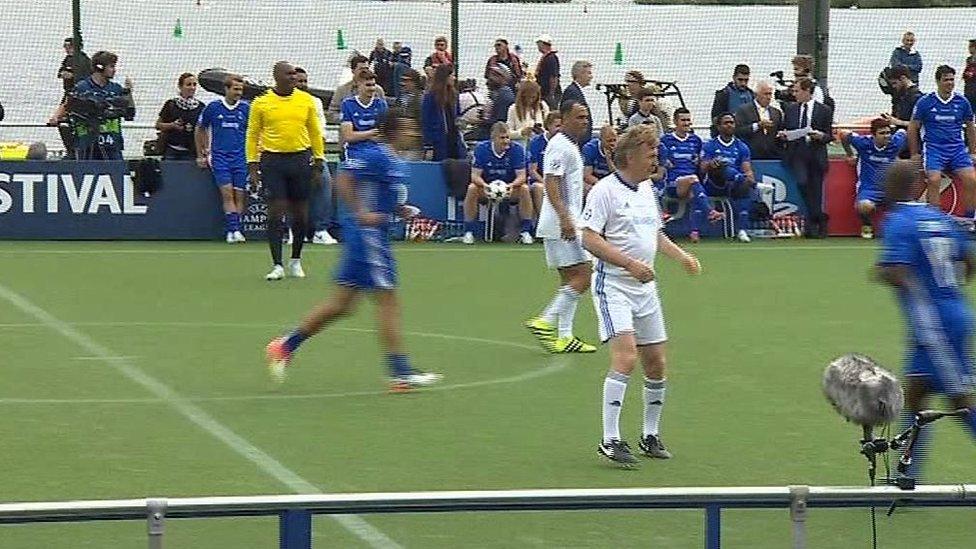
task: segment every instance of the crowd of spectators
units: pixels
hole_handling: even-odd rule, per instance
[[[472,82],[458,82],[448,38],[438,35],[420,70],[413,67],[413,50],[399,41],[389,50],[381,37],[367,55],[354,54],[347,60],[351,78],[337,86],[327,107],[318,109],[323,123],[340,124],[344,121],[342,107],[348,97],[395,106],[420,136],[416,150],[404,152],[410,160],[470,161],[473,145],[489,143],[521,151],[526,172],[515,187],[525,186],[529,205],[537,203],[542,184],[540,169],[546,143],[559,130],[561,102],[571,100],[590,108],[590,120],[582,143],[588,186],[612,169],[612,150],[618,134],[630,126],[651,125],[660,138],[674,134],[684,147],[685,132],[694,135],[687,126],[692,113],[675,106],[660,86],[636,69],[627,71],[613,102],[619,112],[608,112],[609,121],[589,106],[584,90],[593,83],[595,66],[583,58],[572,61],[569,82],[564,85],[560,57],[552,36],[544,33],[535,39],[538,56],[533,66],[511,49],[506,37],[495,38],[483,69],[483,88]],[[810,236],[824,236],[828,221],[821,209],[827,145],[834,139],[833,120],[834,102],[828,91],[814,79],[814,58],[799,54],[792,59],[793,78],[753,82],[749,65],[734,65],[730,82],[715,91],[708,124],[711,139],[740,140],[752,160],[782,160],[794,175],[808,209],[807,225]],[[70,96],[97,98],[128,97],[131,110],[131,81],[123,87],[113,82],[117,55],[100,51],[90,59],[81,51],[77,55],[71,37],[63,42],[65,56],[56,73],[64,88],[64,97],[49,123],[58,125],[67,151],[78,158],[119,158],[122,148],[120,116],[101,123],[95,148],[86,138],[93,131],[68,114]],[[198,157],[193,133],[204,105],[196,99],[197,77],[188,71],[177,78],[177,95],[164,103],[157,118],[158,149],[166,160],[191,160]],[[892,109],[878,118],[895,129],[909,129],[913,108],[923,93],[918,84],[924,66],[914,33],[908,31],[893,50],[885,73]],[[703,203],[696,193],[711,197],[722,197],[707,181],[719,179],[702,159],[703,141],[697,138],[693,169],[682,180],[673,199]],[[971,40],[962,75],[965,97],[976,103],[976,40]],[[674,168],[673,151],[660,150],[663,168]],[[674,176],[660,174],[663,196]],[[526,206],[519,198],[520,212],[538,214],[536,207]],[[478,182],[474,167],[466,180]],[[370,75],[368,91],[363,89],[365,73]],[[340,132],[340,146],[346,146],[345,132]],[[719,217],[708,205],[707,217]],[[600,124],[598,135],[594,135],[594,121]],[[300,69],[306,87],[308,74]],[[898,153],[907,157],[907,147]]]

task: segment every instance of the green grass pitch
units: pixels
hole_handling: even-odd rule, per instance
[[[850,240],[704,244],[695,248],[705,268],[702,277],[689,278],[674,264],[659,258],[658,272],[669,332],[669,386],[661,433],[676,457],[668,462],[647,462],[637,471],[614,470],[600,461],[594,449],[600,435],[599,399],[608,353],[554,358],[542,352],[519,324],[542,307],[556,286],[555,276],[545,270],[541,247],[398,245],[406,339],[416,366],[446,374],[443,388],[407,395],[386,395],[370,303],[302,347],[286,384],[278,389],[269,382],[263,363],[263,344],[295,322],[328,292],[338,249],[306,248],[307,279],[265,283],[266,247],[256,242],[237,247],[207,243],[0,243],[2,364],[0,376],[0,501],[16,501],[293,493],[292,487],[180,414],[180,406],[199,410],[318,490],[341,492],[481,489],[773,485],[865,485],[865,461],[856,453],[859,429],[840,420],[821,397],[819,382],[823,367],[833,356],[852,351],[867,353],[898,373],[903,349],[903,324],[890,291],[867,280],[876,244]],[[485,513],[364,516],[371,529],[406,547],[700,547],[703,543],[703,512],[654,510],[550,513]],[[882,547],[972,547],[976,510],[909,509],[878,520]],[[145,524],[137,522],[0,526],[0,548],[9,549],[48,547],[144,547]],[[169,520],[166,537],[169,548],[276,547],[278,522],[272,518]],[[723,547],[736,548],[788,547],[790,532],[787,510],[731,510],[723,513]],[[958,424],[937,424],[928,481],[943,483],[974,482],[976,448]],[[810,547],[864,547],[870,538],[867,509],[810,510]],[[318,547],[361,547],[365,542],[329,517],[314,518],[314,540]],[[636,384],[631,384],[622,419],[623,434],[636,444],[642,406]],[[164,383],[178,403],[163,399],[120,373],[120,363]],[[597,330],[589,295],[580,301],[577,334],[592,342]],[[12,292],[51,316],[30,314],[10,302]]]

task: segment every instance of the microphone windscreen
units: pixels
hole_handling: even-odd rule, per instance
[[[889,423],[898,417],[904,407],[904,397],[900,383],[896,377],[865,355],[853,353],[841,356],[833,360],[826,368],[823,375],[823,390],[827,399],[841,415],[850,421],[863,426],[875,426]]]

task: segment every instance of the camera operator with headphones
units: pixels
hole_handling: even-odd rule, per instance
[[[106,51],[99,51],[92,56],[92,75],[76,84],[68,99],[68,110],[76,140],[77,159],[82,160],[121,160],[124,146],[122,132],[122,118],[132,121],[135,114],[135,107],[131,97],[132,85],[131,79],[126,78],[124,87],[112,81],[116,73],[117,55]]]

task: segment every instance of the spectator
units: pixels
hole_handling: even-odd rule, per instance
[[[578,60],[573,65],[571,71],[573,82],[569,84],[563,92],[561,98],[561,102],[571,100],[577,101],[591,111],[585,97],[583,89],[589,85],[593,78],[592,63],[586,60]],[[592,139],[593,135],[592,127],[593,127],[592,117],[591,115],[586,131],[584,135],[584,139],[580,146]]]
[[[736,113],[741,106],[753,103],[755,99],[755,93],[749,88],[750,70],[749,66],[744,64],[735,65],[732,80],[725,87],[716,91],[711,110],[711,131],[713,139],[718,133],[717,118],[721,113]]]
[[[968,43],[968,51],[970,55],[966,58],[965,67],[963,74],[964,86],[964,94],[971,104],[974,110],[976,110],[976,39],[971,39]]]
[[[373,49],[370,53],[368,60],[373,72],[376,76],[376,82],[379,87],[383,89],[391,89],[394,60],[393,56],[393,52],[385,48],[385,44],[383,38],[378,38]]]
[[[823,181],[828,167],[827,158],[827,145],[833,138],[832,124],[833,112],[829,107],[812,98],[816,83],[807,78],[800,78],[793,84],[795,101],[784,106],[784,131],[779,131],[779,137],[786,142],[784,160],[796,179],[808,212],[807,218],[806,235],[818,238],[826,238],[828,229],[828,216],[823,211]]]
[[[812,99],[828,107],[833,111],[835,107],[834,101],[829,95],[828,91],[821,87],[813,77],[814,65],[814,58],[810,55],[803,54],[794,56],[792,62],[795,81],[805,77],[813,83],[813,92]],[[789,89],[787,101],[797,101],[793,95],[796,86]]]
[[[616,170],[613,161],[613,156],[618,137],[616,132],[612,126],[606,125],[600,129],[599,137],[592,139],[582,147],[582,152],[584,167],[584,183],[586,192],[601,179]]]
[[[490,68],[500,65],[505,65],[513,75],[512,86],[514,92],[517,84],[523,80],[525,76],[521,60],[515,53],[510,51],[507,39],[499,37],[495,40],[494,47],[495,52],[487,61],[484,74],[486,81],[489,77]]]
[[[771,104],[774,91],[772,84],[767,81],[760,81],[757,86],[755,100],[749,104],[742,105],[735,114],[736,126],[736,136],[746,143],[750,150],[751,157],[756,160],[780,160],[782,152],[782,143],[775,138],[783,123],[783,113]]]
[[[890,81],[892,88],[892,111],[890,115],[882,113],[882,118],[892,125],[902,128],[907,128],[915,105],[922,94],[915,82],[910,79],[910,69],[902,64],[891,69],[890,74]]]
[[[486,122],[489,129],[495,122],[506,122],[508,118],[509,109],[515,104],[515,95],[511,87],[512,73],[503,65],[497,65],[489,71],[489,78],[486,83],[489,91],[488,96],[488,100],[492,107],[490,115]]]
[[[334,245],[338,243],[328,230],[334,221],[333,191],[330,171],[326,165],[322,171],[322,178],[320,184],[313,182],[309,199],[309,223],[308,230],[310,234],[301,236],[308,238],[313,244]],[[295,88],[308,93],[308,72],[301,67],[295,67],[296,75]],[[321,101],[315,98],[314,102],[319,121],[324,129],[325,117]]]
[[[550,106],[550,111],[558,110],[561,101],[560,72],[558,53],[553,47],[553,41],[551,35],[543,34],[536,38],[537,49],[542,55],[536,67],[535,74],[536,81],[540,85],[543,99]]]
[[[543,134],[545,123],[550,111],[547,104],[542,101],[541,88],[536,82],[526,81],[521,83],[516,94],[515,103],[508,108],[507,123],[514,138],[525,144],[534,135]]]
[[[72,130],[67,118],[66,106],[67,94],[72,90],[77,82],[86,78],[91,75],[91,62],[88,56],[82,51],[76,59],[74,41],[71,36],[63,40],[63,48],[66,54],[58,69],[57,76],[62,82],[64,92],[60,102],[54,113],[47,124],[57,126],[65,151],[66,158],[75,158],[74,138]]]
[[[330,124],[339,124],[341,121],[341,106],[343,101],[348,97],[354,96],[357,92],[355,75],[364,69],[369,70],[369,59],[361,55],[357,54],[350,57],[349,66],[351,70],[352,77],[349,81],[339,85],[334,92],[326,114],[326,118]],[[375,90],[376,95],[380,98],[385,99],[385,90],[378,85]]]
[[[419,123],[421,119],[422,98],[423,92],[422,78],[419,72],[411,68],[409,68],[401,74],[399,85],[400,93],[397,97],[395,103],[400,109],[400,116],[409,118]]]
[[[737,241],[748,243],[751,239],[746,229],[750,226],[749,220],[752,203],[757,197],[755,193],[756,187],[755,177],[751,165],[751,155],[748,146],[735,136],[736,122],[733,113],[721,113],[715,118],[718,129],[718,135],[703,145],[702,166],[706,173],[705,190],[710,197],[725,197],[734,201],[734,208],[737,213],[738,221]]]
[[[194,97],[198,86],[197,79],[192,73],[182,73],[178,79],[178,86],[179,94],[176,98],[168,99],[160,110],[155,126],[159,133],[160,146],[163,150],[163,158],[167,160],[194,160],[197,156],[194,134],[199,115],[205,106]]]
[[[431,78],[438,67],[442,65],[451,65],[453,68],[453,57],[448,48],[448,42],[447,38],[443,36],[438,36],[434,42],[434,52],[425,59],[424,66],[424,70],[428,78]]]
[[[394,97],[398,97],[401,92],[400,87],[403,73],[411,68],[412,64],[412,50],[408,46],[402,45],[400,41],[393,42],[393,66],[390,85],[391,83],[392,88],[390,92]]]
[[[71,120],[77,158],[81,160],[121,160],[124,147],[121,119],[132,120],[136,114],[131,94],[132,88],[132,79],[126,78],[124,87],[112,81],[116,73],[118,56],[112,52],[98,51],[92,58],[92,75],[76,84],[73,93],[77,98],[111,104],[116,112],[124,110],[124,114],[114,116],[93,126],[91,122],[79,119]]]
[[[638,96],[645,88],[646,81],[642,72],[635,70],[631,70],[626,73],[625,78],[625,92],[620,95],[618,99],[618,106],[625,121],[629,121],[629,119],[638,109]]]
[[[533,206],[526,178],[525,150],[520,144],[512,142],[507,125],[503,122],[497,122],[492,126],[489,139],[478,144],[475,149],[470,181],[464,201],[465,232],[461,241],[465,244],[473,244],[475,240],[473,234],[476,229],[479,202],[486,199],[485,186],[490,182],[500,181],[508,186],[508,202],[518,205],[521,222],[520,243],[525,244],[533,244]]]
[[[544,123],[544,131],[531,137],[528,147],[528,175],[535,213],[536,220],[541,209],[544,190],[543,165],[545,149],[553,136],[561,129],[562,123],[561,113],[558,111],[547,113]]]
[[[644,124],[650,124],[655,127],[655,131],[659,138],[663,132],[663,124],[658,115],[654,113],[656,105],[656,95],[649,89],[646,88],[637,93],[637,101],[638,109],[628,120],[628,127]]]
[[[909,70],[909,78],[917,84],[923,67],[921,56],[919,52],[914,47],[916,40],[915,34],[911,31],[907,31],[903,34],[901,46],[895,47],[891,55],[889,63],[889,67],[893,68],[902,65],[906,66]]]
[[[857,177],[855,207],[861,219],[861,237],[870,240],[874,235],[871,217],[884,202],[884,174],[907,144],[907,135],[905,130],[899,130],[893,134],[888,121],[880,118],[872,121],[870,128],[871,136],[865,136],[847,131],[840,131],[840,139],[848,158],[849,163],[857,165]],[[855,160],[853,149],[857,150],[857,157]]]
[[[4,120],[5,114],[3,107],[1,102],[0,104],[0,121]]]
[[[428,160],[439,161],[449,158],[461,159],[466,156],[465,145],[456,123],[460,112],[453,65],[443,63],[433,72],[428,89],[423,96],[421,117],[423,141],[429,156]]]

